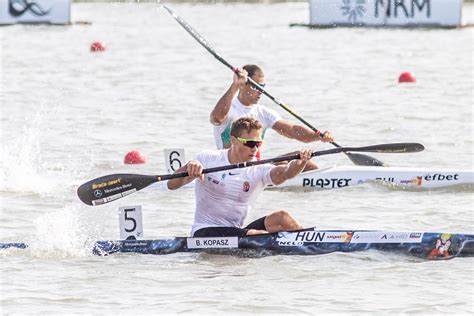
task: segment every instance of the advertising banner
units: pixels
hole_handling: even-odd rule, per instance
[[[71,0],[0,0],[0,24],[32,23],[70,24],[70,4]]]
[[[462,0],[310,0],[310,24],[318,26],[425,26],[433,26],[453,27],[461,25]]]

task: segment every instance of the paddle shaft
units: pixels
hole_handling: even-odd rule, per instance
[[[389,144],[383,144],[359,147],[341,147],[320,151],[316,151],[312,153],[312,157],[327,155],[332,154],[349,151],[362,152],[392,153],[401,153],[416,152],[424,150],[424,146],[418,143],[393,143]],[[294,154],[261,160],[245,162],[231,165],[209,168],[203,170],[203,174],[241,168],[270,163],[274,163],[284,161],[289,161],[301,158],[299,152],[298,154]],[[160,181],[189,176],[187,172],[182,172],[160,176],[158,176],[158,181]]]
[[[173,173],[175,174],[157,175],[115,174],[100,177],[89,181],[80,186],[77,191],[78,196],[83,203],[90,205],[98,205],[108,203],[138,191],[156,182],[189,176],[187,172]],[[416,152],[424,149],[423,145],[416,143],[397,143],[393,144],[384,144],[361,147],[340,147],[322,151],[314,152],[311,157],[325,155],[348,151],[374,152],[385,153],[395,153]],[[270,163],[300,159],[300,153],[257,161],[244,162],[231,165],[208,168],[203,170],[204,174],[221,171],[247,167]]]
[[[167,6],[163,4],[163,6],[183,28],[219,61],[235,73],[237,73],[237,68],[228,63],[221,55],[217,53],[203,37],[188,23]],[[324,133],[322,133],[281,101],[272,95],[256,82],[252,78],[248,77],[248,82],[254,86],[259,91],[285,110],[321,137],[324,137]],[[346,152],[345,153],[355,165],[367,165],[384,166],[384,163],[370,156],[357,154],[353,154]],[[339,149],[341,146],[335,142],[330,143]]]
[[[238,69],[225,60],[221,55],[214,50],[204,38],[204,37],[197,32],[193,27],[168,7],[166,5],[162,6],[167,10],[186,31],[194,38],[209,52],[218,60],[227,67],[235,73],[238,74]],[[248,81],[258,90],[295,117],[303,123],[310,128],[316,133],[321,134],[321,132],[301,117],[282,102],[276,98],[268,92],[261,86],[251,78],[248,76]],[[338,147],[342,147],[338,145],[334,143]]]
[[[295,160],[300,158],[300,154],[294,154],[290,155],[273,158],[267,159],[254,161],[244,162],[231,165],[222,166],[204,169],[202,173],[204,174],[222,171],[234,169],[243,168],[264,164]],[[189,176],[187,172],[181,172],[162,176],[158,177],[160,181],[178,178]],[[319,152],[314,152],[311,157],[340,152],[342,150],[336,151],[333,149]]]

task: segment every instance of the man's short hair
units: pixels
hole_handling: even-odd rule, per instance
[[[259,66],[252,64],[248,64],[244,66],[243,65],[243,69],[247,71],[248,75],[248,77],[253,77],[255,73],[259,72],[262,73],[263,73],[263,71]]]
[[[263,129],[263,127],[261,123],[256,119],[251,117],[242,117],[233,122],[231,129],[231,136],[238,137],[240,137],[243,133],[244,132],[250,133],[250,132]]]

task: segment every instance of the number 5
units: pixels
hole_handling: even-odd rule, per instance
[[[133,212],[136,210],[134,209],[126,209],[124,210],[125,214],[125,221],[132,221],[133,225],[133,228],[129,229],[125,228],[125,231],[130,233],[131,232],[135,231],[137,224],[136,220],[132,217],[128,217],[128,212]]]

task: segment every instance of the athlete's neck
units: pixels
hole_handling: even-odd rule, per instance
[[[228,151],[228,159],[230,164],[235,164],[240,163],[245,161],[246,160],[239,159],[239,157],[236,151],[236,150],[231,147]]]
[[[250,101],[246,100],[246,98],[242,96],[240,92],[239,91],[238,98],[239,102],[243,105],[249,107],[253,105]]]

